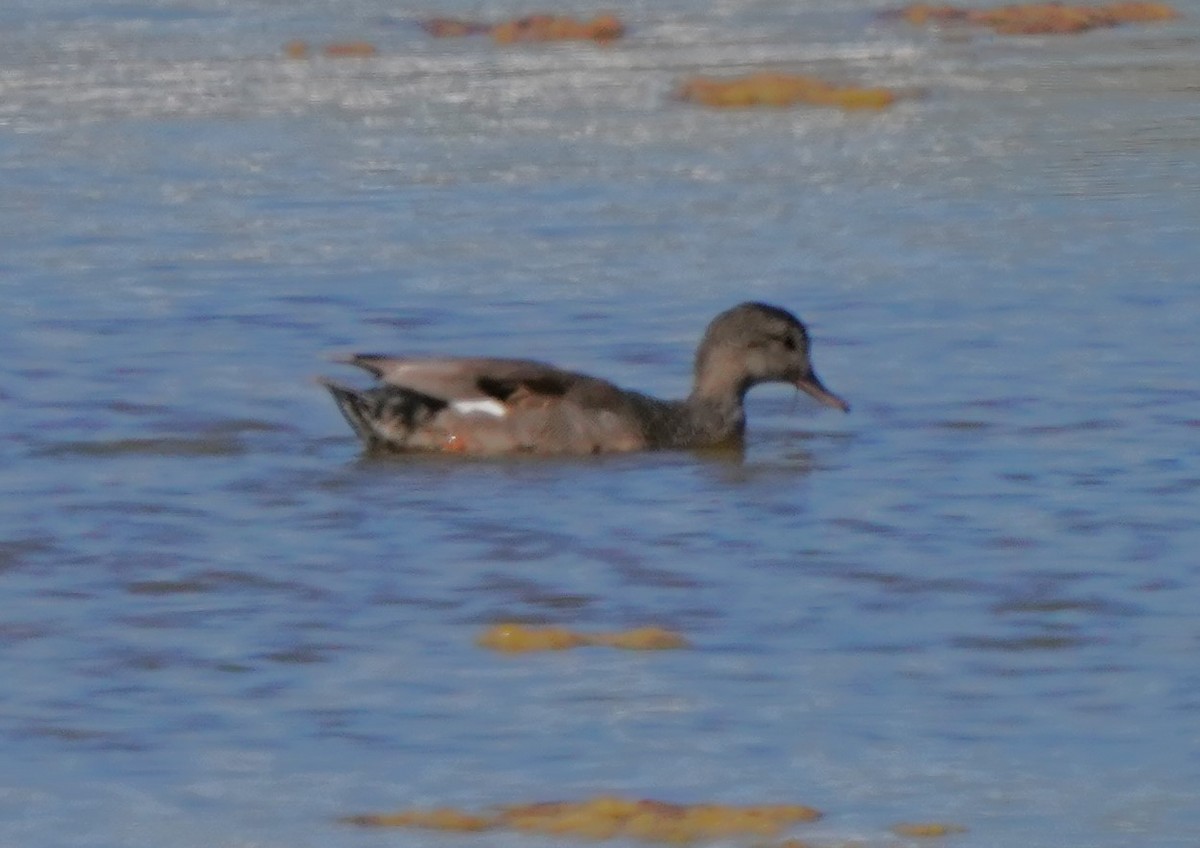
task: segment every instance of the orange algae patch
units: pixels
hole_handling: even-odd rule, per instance
[[[491,29],[492,39],[498,43],[531,42],[567,40],[591,40],[603,43],[615,40],[623,36],[625,32],[624,24],[613,14],[603,14],[586,21],[564,16],[536,14],[498,24]]]
[[[620,632],[594,635],[591,639],[591,644],[613,647],[628,650],[665,650],[686,648],[690,645],[685,638],[678,633],[657,627],[644,627]]]
[[[439,38],[456,37],[461,37],[488,32],[490,28],[487,24],[461,19],[441,17],[435,17],[420,22],[420,26],[431,36]]]
[[[915,25],[957,23],[989,27],[998,34],[1070,34],[1128,23],[1142,23],[1169,20],[1180,16],[1173,7],[1157,0],[1119,0],[1107,5],[1072,5],[1054,2],[1014,4],[984,9],[968,9],[954,6],[917,3],[894,10],[891,14]]]
[[[598,796],[588,800],[576,802],[544,802],[507,806],[492,814],[473,814],[450,808],[403,811],[391,814],[356,815],[342,819],[343,823],[362,826],[422,828],[466,832],[503,828],[526,833],[595,840],[621,838],[668,844],[689,844],[697,841],[740,836],[774,836],[793,824],[813,821],[821,817],[819,811],[803,805],[774,805],[740,806],[717,804],[684,805],[645,799],[629,799],[613,796]]]
[[[364,58],[376,55],[377,51],[373,44],[364,41],[331,42],[321,48],[321,53],[327,57],[334,58]],[[293,40],[286,43],[283,48],[284,55],[288,58],[295,59],[304,59],[309,57],[311,53],[310,45],[302,40]]]
[[[518,831],[560,836],[579,836],[592,839],[627,838],[659,843],[686,844],[698,841],[748,835],[774,836],[793,824],[814,821],[820,817],[820,811],[801,805],[774,805],[740,806],[717,804],[676,804],[646,799],[639,800],[610,796],[599,796],[586,801],[523,805],[504,808],[501,815],[506,826]]]
[[[625,26],[615,15],[607,13],[601,14],[589,20],[582,20],[567,16],[539,13],[492,24],[453,18],[430,18],[419,23],[426,32],[435,37],[457,37],[488,33],[495,42],[502,44],[572,40],[589,40],[605,44],[625,35]]]
[[[411,810],[388,814],[369,814],[350,816],[340,819],[343,823],[369,827],[404,827],[464,832],[477,832],[496,827],[496,818],[466,813],[453,808],[436,808],[428,810]]]
[[[506,653],[521,653],[537,651],[555,651],[587,646],[604,646],[632,650],[663,650],[687,647],[687,641],[679,634],[658,627],[648,627],[613,633],[584,634],[561,627],[539,627],[523,625],[518,623],[501,623],[488,628],[477,639],[478,646]]]
[[[564,650],[588,644],[588,640],[582,635],[561,627],[531,627],[514,623],[506,623],[491,626],[477,638],[477,644],[481,647],[508,653],[519,653],[537,651]]]
[[[284,55],[289,58],[294,59],[300,59],[307,58],[309,51],[309,46],[307,42],[300,40],[293,40],[286,43],[283,48]]]
[[[1127,2],[1116,2],[1104,7],[1119,23],[1130,23],[1151,22],[1176,19],[1180,17],[1180,13],[1168,4],[1159,2],[1136,0],[1131,0]]]
[[[849,110],[886,108],[895,102],[896,94],[889,89],[840,86],[815,77],[766,72],[741,77],[722,79],[699,76],[686,79],[676,91],[679,99],[711,107],[728,108],[763,106],[782,107],[801,104],[836,107]]]
[[[363,41],[352,41],[350,42],[337,42],[326,45],[322,51],[325,56],[339,58],[363,58],[376,55],[377,51],[373,44]]]
[[[899,836],[915,838],[937,838],[966,832],[967,828],[960,825],[933,822],[925,823],[900,823],[892,826],[892,832]]]
[[[1082,32],[1102,26],[1115,25],[1116,21],[1101,7],[1078,7],[1050,3],[1052,4],[1029,4],[1009,6],[969,13],[965,19],[969,23],[987,26],[1000,34],[1068,34]]]
[[[945,5],[934,5],[922,3],[916,3],[888,13],[893,16],[901,18],[909,23],[916,25],[923,25],[931,23],[940,23],[965,20],[968,13],[967,9]]]

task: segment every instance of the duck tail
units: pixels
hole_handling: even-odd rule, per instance
[[[395,360],[390,356],[375,354],[334,355],[331,359],[335,363],[350,365],[364,369],[377,379],[382,378],[388,364]]]
[[[402,387],[387,385],[365,390],[356,390],[320,377],[317,382],[330,392],[342,414],[368,450],[381,449],[403,450],[412,448],[414,436],[419,442],[421,431],[443,410],[448,406],[448,402]]]
[[[333,397],[340,411],[351,427],[367,447],[372,447],[380,441],[372,421],[373,405],[365,393],[343,386],[335,382],[321,378],[317,382],[326,388]]]

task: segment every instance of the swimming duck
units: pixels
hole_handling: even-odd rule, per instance
[[[351,426],[369,449],[494,455],[509,454],[585,454],[656,449],[706,448],[740,444],[745,430],[744,395],[759,382],[788,382],[828,406],[848,412],[849,404],[823,386],[809,362],[810,336],[801,321],[785,309],[761,303],[743,303],[719,314],[707,327],[695,356],[693,389],[685,400],[660,400],[600,379],[534,361],[492,358],[400,358],[359,353],[337,361],[363,368],[381,382],[378,387],[360,391],[321,379]]]

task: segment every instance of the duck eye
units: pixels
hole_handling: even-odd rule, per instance
[[[798,346],[795,338],[789,335],[784,337],[782,340],[782,344],[785,349],[789,351],[795,351]]]

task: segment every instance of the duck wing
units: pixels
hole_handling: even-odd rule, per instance
[[[493,399],[504,402],[518,390],[551,396],[563,396],[580,376],[536,361],[515,359],[450,357],[444,358],[411,358],[366,354],[356,354],[338,361],[364,369],[385,384],[411,390],[450,402]]]

